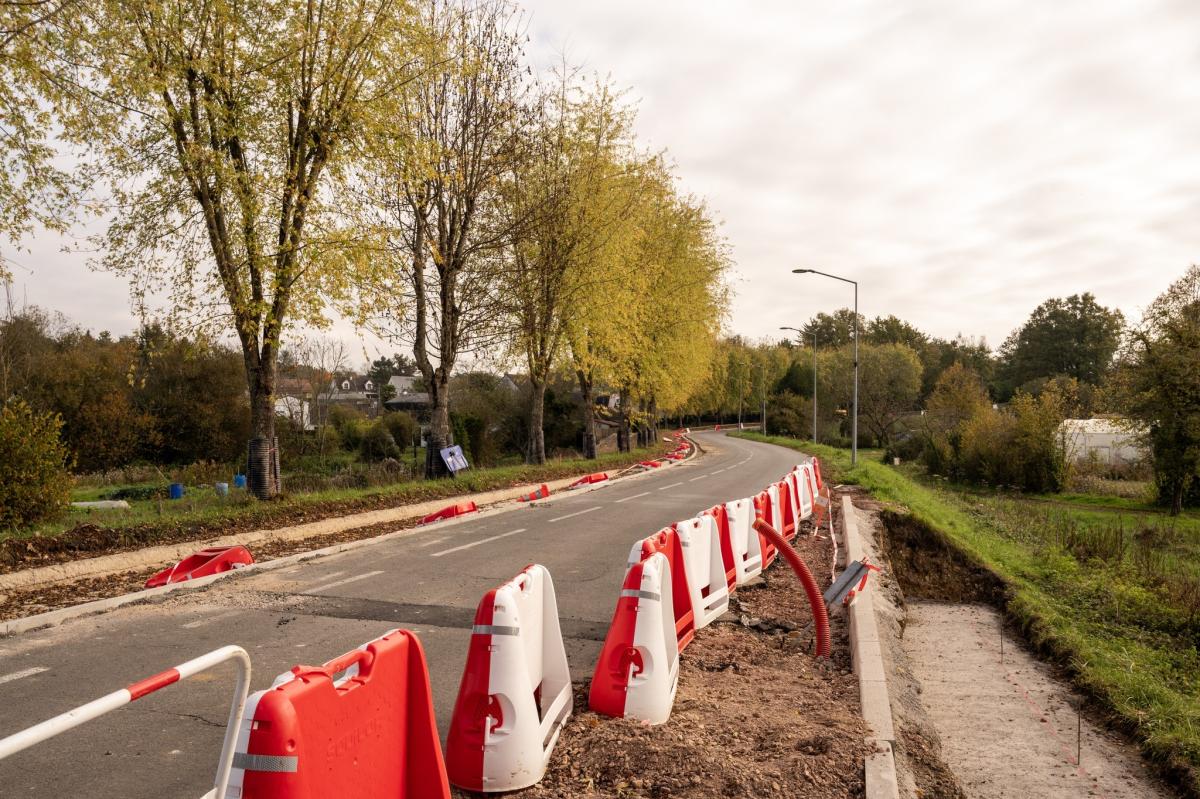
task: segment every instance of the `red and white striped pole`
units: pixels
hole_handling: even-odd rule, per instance
[[[226,661],[233,661],[237,667],[237,680],[213,791],[205,796],[214,799],[224,799],[232,766],[237,735],[243,718],[250,684],[251,666],[248,654],[239,646],[229,645],[213,651],[97,699],[0,740],[0,760],[58,735],[168,686],[207,670]]]

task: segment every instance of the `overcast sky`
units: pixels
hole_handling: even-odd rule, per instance
[[[869,316],[893,313],[938,336],[984,336],[993,348],[1045,298],[1087,291],[1132,317],[1200,257],[1200,3],[1123,0],[1028,2],[706,2],[611,0],[603,3],[527,0],[533,59],[545,67],[561,53],[629,89],[639,106],[639,134],[646,146],[669,149],[686,190],[706,197],[733,249],[735,268],[730,330],[756,338],[851,302],[850,287],[817,277],[790,275],[793,267],[817,268],[861,281],[860,310]],[[48,236],[15,259],[34,273],[16,269],[17,289],[33,303],[60,310],[86,326],[124,332],[132,327],[127,290],[120,278],[88,271],[85,255],[64,255]]]

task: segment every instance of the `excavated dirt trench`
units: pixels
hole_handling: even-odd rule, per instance
[[[1069,682],[1022,644],[999,610],[1005,603],[1005,587],[993,574],[969,560],[934,531],[908,515],[880,509],[875,536],[897,586],[902,613],[900,657],[907,662],[923,712],[937,735],[940,757],[954,777],[959,793],[947,783],[937,794],[922,789],[918,778],[916,796],[964,796],[970,799],[1071,799],[1075,797],[1106,797],[1110,799],[1154,799],[1178,795],[1151,774],[1132,742],[1108,729]]]

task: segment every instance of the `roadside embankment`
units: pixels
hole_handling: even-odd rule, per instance
[[[953,492],[923,483],[898,469],[864,459],[851,468],[847,452],[800,441],[746,434],[746,438],[773,443],[821,456],[831,479],[860,485],[884,505],[885,537],[892,530],[885,551],[898,575],[922,574],[926,579],[917,596],[956,602],[981,602],[997,607],[1012,622],[1012,632],[1023,638],[1034,652],[1058,668],[1090,699],[1093,714],[1132,736],[1153,765],[1190,796],[1200,795],[1200,661],[1197,627],[1160,595],[1131,583],[1119,568],[1102,568],[1022,529],[1011,529]]]

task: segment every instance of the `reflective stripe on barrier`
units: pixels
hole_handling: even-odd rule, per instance
[[[678,533],[672,528],[666,528],[654,535],[635,543],[631,550],[628,563],[629,568],[645,560],[655,553],[661,553],[666,557],[671,573],[670,581],[675,633],[678,651],[682,652],[693,639],[696,628],[695,617],[689,592],[689,587],[683,549]]]
[[[249,700],[246,717],[237,729],[237,755],[228,795],[231,799],[366,799],[382,795],[411,799],[449,799],[450,794],[438,736],[425,657],[418,638],[406,630],[394,630],[319,667],[298,666],[277,678],[269,690],[256,692]]]
[[[754,513],[751,499],[747,498],[725,503],[729,523],[731,544],[736,574],[736,585],[741,586],[760,574],[763,568],[761,538],[752,528]]]
[[[468,790],[489,792],[517,790],[539,782],[565,722],[572,711],[572,686],[560,627],[552,578],[542,565],[530,565],[512,580],[485,594],[477,609],[467,659],[447,738],[446,764],[450,782]]]
[[[146,696],[160,689],[189,678],[227,661],[233,661],[237,668],[237,678],[213,790],[205,796],[217,799],[237,796],[229,791],[230,774],[233,767],[236,732],[241,724],[247,703],[251,670],[249,655],[240,647],[231,645],[218,649],[124,688],[0,740],[0,760],[30,747]]]
[[[728,589],[721,551],[720,541],[714,518],[708,515],[702,515],[678,522],[674,526],[682,545],[692,607],[695,617],[695,629],[702,629],[728,609]]]
[[[629,718],[652,724],[663,724],[669,719],[678,684],[679,669],[678,650],[674,642],[674,614],[669,604],[673,595],[672,572],[666,556],[660,551],[635,564],[627,572],[589,690],[589,707],[594,711],[608,716]]]

